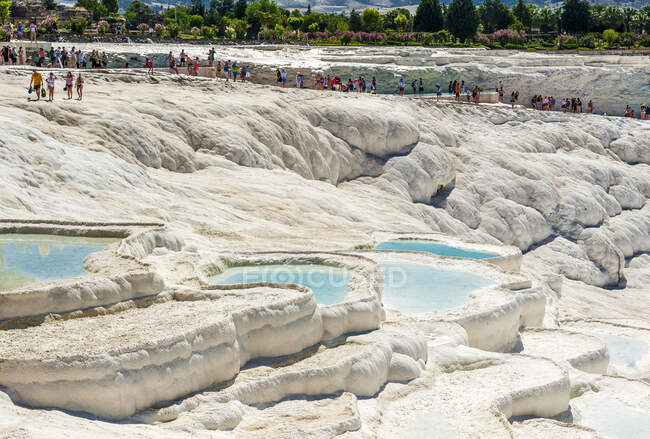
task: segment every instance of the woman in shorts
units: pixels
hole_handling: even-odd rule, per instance
[[[48,101],[51,102],[54,100],[55,77],[53,73],[51,72],[46,80],[48,88]]]

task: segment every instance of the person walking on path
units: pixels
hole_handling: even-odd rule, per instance
[[[49,97],[48,101],[51,102],[54,100],[55,77],[53,73],[51,71],[50,73],[47,79],[46,79],[48,87],[48,97]]]
[[[68,100],[72,100],[73,91],[72,91],[74,79],[72,72],[68,71],[65,81],[65,90],[67,91],[68,99]]]
[[[78,100],[81,101],[83,96],[83,87],[84,81],[80,72],[76,80],[76,88],[78,96]]]
[[[31,77],[29,89],[31,94],[32,90],[36,92],[36,101],[40,101],[41,93],[42,79],[42,75],[37,70],[33,70]]]

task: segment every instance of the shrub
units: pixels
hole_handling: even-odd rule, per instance
[[[636,35],[632,33],[624,33],[619,36],[619,40],[622,45],[626,47],[631,47],[635,45],[636,43]]]
[[[350,43],[354,37],[355,33],[351,31],[344,31],[341,36],[340,39],[342,43],[346,45],[350,44]]]
[[[84,32],[88,24],[87,20],[83,18],[74,18],[66,23],[66,27],[70,32],[75,34],[82,35]],[[99,27],[98,30],[99,32]]]
[[[477,36],[476,41],[477,43],[488,46],[490,45],[491,41],[488,35],[479,33]]]
[[[192,27],[190,30],[191,35],[195,37],[199,37],[201,34],[201,30],[197,27]]]
[[[608,29],[603,32],[603,40],[607,41],[608,47],[611,47],[617,42],[618,38],[618,33],[612,29]]]
[[[492,40],[500,42],[502,45],[510,43],[511,44],[523,44],[526,40],[526,35],[525,31],[521,30],[505,29],[495,31],[492,35]]]
[[[591,48],[595,48],[595,37],[593,34],[589,34],[580,38],[579,45],[582,47]]]
[[[43,28],[46,33],[53,33],[57,28],[57,18],[54,16],[49,16],[42,20],[39,24],[39,26]]]
[[[3,42],[5,41],[8,42],[10,41],[9,35],[4,28],[0,28],[0,41]]]
[[[650,47],[650,35],[649,35],[645,33],[640,35],[639,36],[638,41],[639,39],[639,44],[644,47]]]
[[[453,40],[453,35],[448,31],[443,29],[443,30],[438,31],[436,34],[439,42],[445,43],[450,42]]]
[[[172,23],[166,27],[166,31],[167,35],[171,38],[177,38],[180,32],[180,28],[179,28],[178,24]]]
[[[98,33],[103,35],[104,34],[108,33],[110,29],[110,27],[109,23],[103,20],[100,20],[97,24],[97,29]]]
[[[154,33],[157,37],[161,38],[165,36],[166,30],[166,26],[160,23],[157,23],[154,27]]]
[[[149,28],[148,24],[144,23],[142,23],[137,26],[138,33],[141,35],[145,35],[148,32]]]
[[[209,26],[205,26],[201,29],[201,33],[204,38],[209,39],[213,39],[216,33],[215,32],[214,28],[213,28]]]

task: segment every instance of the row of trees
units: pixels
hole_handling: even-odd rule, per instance
[[[501,29],[526,30],[535,30],[541,33],[553,33],[586,34],[591,32],[600,33],[609,28],[619,32],[650,32],[650,5],[637,9],[628,7],[620,8],[613,6],[591,5],[587,0],[566,0],[562,6],[557,8],[539,8],[533,4],[527,4],[520,0],[510,9],[499,0],[485,0],[479,7],[475,7],[472,0],[453,0],[447,7],[436,0],[421,0],[413,20],[413,30],[419,32],[436,32],[444,28],[462,40],[474,38],[477,33],[492,33]]]
[[[175,37],[182,34],[207,37],[279,39],[326,40],[336,43],[389,41],[429,43],[474,42],[496,46],[509,38],[513,44],[528,40],[531,34],[553,40],[557,34],[584,35],[593,34],[590,38],[596,40],[603,39],[601,35],[607,29],[622,33],[624,41],[641,41],[650,30],[650,4],[639,9],[592,5],[586,0],[567,0],[559,8],[539,8],[520,0],[510,9],[500,0],[485,0],[477,8],[472,0],[453,0],[446,6],[439,0],[421,0],[415,14],[404,8],[393,9],[383,14],[372,8],[339,14],[313,12],[310,7],[305,11],[283,9],[273,0],[191,0],[189,5],[167,8],[158,14],[140,0],[132,0],[120,17],[118,0],[77,0],[76,5],[91,11],[95,23],[108,16],[128,22],[121,31],[155,32],[159,36]],[[87,22],[75,21],[65,27],[75,32],[82,32]],[[96,26],[101,33],[111,30],[105,20]],[[48,9],[56,8],[55,0],[42,0]],[[562,43],[580,45],[580,41],[563,38]]]

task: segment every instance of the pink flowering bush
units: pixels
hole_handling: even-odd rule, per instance
[[[510,43],[511,44],[524,44],[526,40],[526,35],[525,31],[521,30],[505,29],[495,31],[492,35],[492,41],[501,43],[503,45]]]
[[[489,36],[485,34],[480,34],[480,32],[477,36],[476,41],[477,43],[488,46],[489,45],[491,44],[491,41]]]
[[[191,35],[195,37],[199,37],[201,35],[201,31],[200,28],[196,27],[192,27],[190,30]]]
[[[149,28],[148,24],[144,23],[142,23],[137,26],[137,29],[140,35],[144,35],[148,32]]]
[[[166,26],[162,24],[158,23],[154,26],[154,34],[158,37],[162,37],[165,35],[166,31]]]

